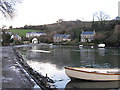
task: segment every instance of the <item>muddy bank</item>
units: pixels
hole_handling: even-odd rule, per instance
[[[48,75],[44,76],[42,75],[36,71],[31,68],[26,62],[18,51],[14,48],[13,49],[13,50],[16,56],[17,60],[22,66],[25,70],[26,72],[27,70],[27,72],[33,79],[41,88],[45,90],[52,89],[56,89],[54,85],[54,81],[48,77],[46,76]]]
[[[23,70],[21,66],[16,62],[17,60],[16,56],[15,56],[14,52],[11,47],[1,47],[2,49],[2,53],[1,51],[2,56],[2,60],[1,58],[2,64],[2,89],[5,90],[11,89],[15,88],[13,89],[19,88],[33,90],[35,86],[35,84],[32,80],[31,82],[31,78],[28,76],[26,74]]]

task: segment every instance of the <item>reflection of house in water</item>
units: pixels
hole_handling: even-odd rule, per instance
[[[56,68],[61,68],[61,66],[67,65],[69,61],[70,63],[71,61],[70,62],[71,58],[71,54],[69,50],[69,48],[59,47],[55,47],[53,53],[53,59],[54,63],[56,63],[58,67]]]
[[[98,51],[100,56],[104,56],[105,54],[105,48],[98,48]]]
[[[26,54],[28,60],[29,59],[40,59],[45,60],[43,59],[48,57],[49,57],[49,53],[41,52],[39,52],[39,50],[48,51],[51,49],[47,46],[43,45],[35,45],[33,46],[28,50]],[[47,57],[46,56],[47,53]]]
[[[32,46],[32,49],[30,50],[37,50],[37,46]]]
[[[80,52],[80,61],[81,65],[86,66],[92,66],[94,63],[95,55],[94,57],[95,54],[96,53],[91,51],[93,50],[86,48],[85,49],[81,49]]]

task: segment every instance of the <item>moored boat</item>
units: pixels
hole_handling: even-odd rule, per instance
[[[113,81],[120,80],[120,69],[111,69],[105,68],[107,69],[103,68],[85,68],[71,67],[65,67],[65,73],[66,73],[68,77],[73,78],[81,79],[85,80],[100,81]]]
[[[83,47],[83,45],[79,45],[79,47]]]
[[[99,44],[98,47],[100,48],[104,48],[105,46],[105,44]]]

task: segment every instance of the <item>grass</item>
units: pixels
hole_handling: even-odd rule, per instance
[[[9,29],[11,30],[7,30],[13,33],[14,34],[18,34],[20,36],[26,36],[26,33],[29,32],[37,32],[35,31],[40,32],[42,32],[40,30],[36,30],[28,29]]]

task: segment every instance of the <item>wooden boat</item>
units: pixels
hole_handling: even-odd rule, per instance
[[[120,69],[111,69],[105,68],[107,69],[103,68],[84,68],[70,67],[65,67],[65,73],[66,73],[68,77],[72,78],[76,78],[85,80],[100,81],[113,81],[120,80]]]

